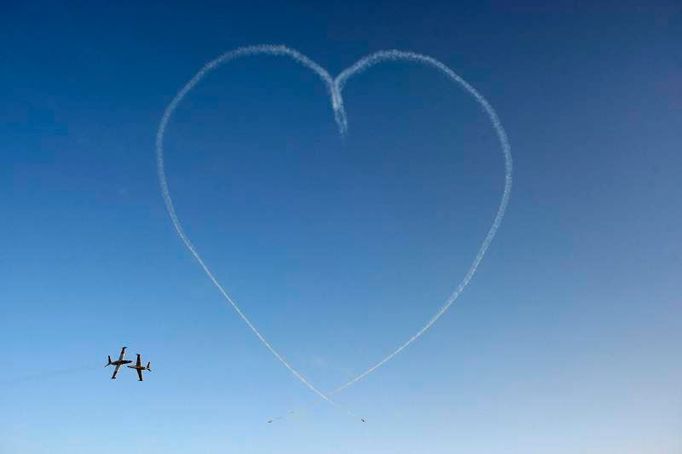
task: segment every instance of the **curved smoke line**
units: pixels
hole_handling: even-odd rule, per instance
[[[326,401],[334,405],[335,403],[301,374],[283,357],[259,331],[222,286],[206,264],[186,234],[176,213],[170,192],[165,172],[163,149],[163,142],[169,120],[181,101],[199,82],[205,75],[219,66],[236,58],[261,54],[282,55],[290,57],[319,75],[329,88],[331,93],[334,85],[331,76],[322,68],[314,62],[298,52],[282,46],[273,46],[265,45],[240,48],[226,53],[206,64],[176,95],[164,112],[156,136],[157,171],[160,182],[162,195],[170,218],[179,237],[215,286],[244,322],[268,350],[301,382],[313,392]]]
[[[509,202],[512,185],[513,164],[510,145],[508,138],[496,112],[484,97],[472,86],[447,66],[441,62],[431,57],[415,53],[395,50],[389,50],[375,53],[363,58],[339,74],[334,81],[335,89],[340,100],[339,109],[344,109],[341,93],[346,83],[350,78],[360,74],[375,65],[386,61],[419,63],[437,69],[471,95],[483,109],[493,126],[500,143],[505,163],[505,180],[503,192],[493,222],[465,276],[440,308],[422,328],[392,352],[372,366],[328,394],[333,395],[338,393],[358,382],[388,362],[420,337],[434,325],[456,301],[472,279],[485,255],[499,228]],[[341,130],[346,130],[346,124]]]
[[[470,282],[477,270],[498,230],[508,205],[511,192],[513,163],[509,141],[502,125],[494,109],[479,92],[447,66],[434,58],[416,53],[393,50],[377,52],[360,60],[333,79],[325,69],[299,52],[284,46],[261,45],[240,48],[224,54],[205,65],[177,94],[166,109],[162,117],[156,137],[157,169],[163,198],[168,212],[177,233],[207,275],[226,300],[235,310],[240,317],[270,352],[302,383],[321,398],[330,403],[336,405],[329,396],[339,393],[361,380],[388,362],[429,330],[455,302]],[[329,393],[325,394],[317,388],[292,366],[267,340],[257,329],[216,279],[195,248],[184,231],[175,210],[169,190],[164,168],[163,141],[168,123],[177,106],[208,72],[227,62],[242,57],[260,54],[287,56],[316,73],[325,84],[329,92],[336,123],[342,136],[348,131],[347,118],[343,102],[342,91],[348,80],[377,64],[388,61],[420,63],[438,70],[470,94],[483,109],[493,126],[500,143],[505,163],[505,184],[495,217],[478,251],[467,272],[456,288],[437,312],[416,333],[385,357],[361,373]]]

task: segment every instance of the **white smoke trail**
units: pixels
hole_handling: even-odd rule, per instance
[[[282,46],[261,45],[257,46],[243,47],[224,54],[205,65],[176,95],[164,112],[156,136],[156,147],[157,169],[162,195],[168,212],[174,227],[180,238],[214,285],[233,308],[248,327],[268,350],[300,381],[313,392],[326,401],[335,405],[331,399],[318,389],[289,363],[270,343],[259,331],[222,286],[213,274],[187,236],[175,211],[174,205],[169,189],[165,172],[163,148],[164,138],[169,120],[180,103],[184,98],[200,81],[207,74],[219,66],[236,58],[261,54],[281,55],[290,57],[319,75],[332,92],[333,82],[331,76],[322,68],[314,62],[298,52]],[[333,94],[331,99],[335,99]]]
[[[440,71],[450,80],[456,83],[475,99],[487,115],[493,126],[501,146],[505,164],[505,180],[503,192],[492,224],[467,272],[456,288],[441,307],[422,328],[392,352],[372,366],[333,391],[328,395],[333,395],[338,393],[358,382],[388,362],[429,330],[438,320],[455,302],[470,282],[477,270],[498,230],[507,208],[511,192],[512,184],[513,164],[510,145],[505,131],[495,111],[485,98],[473,87],[447,66],[434,58],[416,53],[393,50],[376,52],[363,58],[353,65],[339,74],[334,81],[335,89],[339,102],[338,108],[344,111],[342,92],[347,80],[382,62],[389,61],[399,62],[403,61],[424,64]],[[347,128],[345,123],[339,126],[344,132]]]
[[[226,53],[205,65],[178,93],[164,112],[156,137],[157,168],[164,200],[175,229],[186,246],[219,291],[247,325],[272,354],[298,379],[313,392],[329,403],[336,404],[328,397],[339,393],[363,379],[392,359],[429,330],[455,302],[471,281],[497,232],[506,210],[511,193],[513,164],[510,145],[507,136],[495,111],[485,98],[474,88],[446,65],[431,57],[411,52],[393,50],[377,52],[362,59],[342,72],[334,79],[319,65],[300,53],[284,46],[261,45],[241,48]],[[259,54],[279,55],[289,57],[316,73],[325,84],[329,92],[336,122],[342,135],[346,133],[348,128],[342,93],[344,87],[348,80],[375,65],[385,61],[420,63],[438,70],[472,96],[483,109],[491,122],[500,143],[505,163],[505,180],[503,192],[492,224],[467,272],[456,288],[441,307],[417,332],[384,358],[328,394],[323,393],[313,385],[282,357],[254,326],[213,275],[196,250],[185,233],[175,212],[165,174],[163,155],[163,140],[168,122],[178,105],[192,88],[209,72],[224,63],[236,58]]]
[[[37,381],[45,381],[60,376],[67,375],[100,369],[102,365],[90,365],[86,366],[74,367],[48,370],[45,370],[26,375],[0,380],[0,386],[5,386],[23,384],[24,382]],[[6,368],[4,373],[7,373]]]

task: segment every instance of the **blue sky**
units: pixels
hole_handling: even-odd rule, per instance
[[[380,2],[205,4],[147,2],[147,6],[37,2],[29,6],[6,5],[0,21],[0,83],[0,202],[4,208],[0,253],[0,334],[4,364],[0,390],[0,453],[112,453],[130,447],[143,453],[346,453],[674,453],[682,450],[682,366],[678,358],[682,337],[679,154],[682,125],[682,11],[674,2],[553,3],[527,1],[421,5]],[[434,329],[390,363],[337,398],[368,421],[365,425],[318,401],[263,348],[214,289],[174,233],[158,190],[153,145],[160,116],[178,89],[206,62],[235,46],[277,42],[298,49],[335,74],[368,53],[393,47],[428,54],[446,63],[481,91],[498,111],[511,140],[516,172],[511,204],[500,231],[471,286]],[[178,213],[201,254],[253,321],[296,367],[324,390],[332,389],[387,354],[432,316],[465,271],[492,217],[502,189],[503,161],[488,121],[471,99],[428,69],[400,64],[377,67],[349,82],[344,94],[351,131],[340,139],[324,88],[313,74],[288,60],[264,57],[234,62],[212,73],[178,109],[167,135],[167,170]],[[153,370],[141,385],[127,369],[115,383],[103,365],[123,344],[153,363]],[[307,409],[286,420],[266,425],[267,419],[303,405]]]

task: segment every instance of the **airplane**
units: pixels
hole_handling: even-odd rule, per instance
[[[149,361],[146,366],[142,366],[141,356],[138,352],[137,357],[136,364],[133,366],[126,366],[129,368],[136,369],[138,376],[139,381],[143,381],[143,371],[150,371],[151,373],[151,364]]]
[[[127,347],[122,347],[120,354],[119,359],[115,361],[112,361],[111,356],[108,356],[108,362],[105,367],[111,365],[116,366],[111,379],[116,379],[117,374],[119,369],[122,365],[128,364],[133,362],[130,360],[125,360],[125,352]]]

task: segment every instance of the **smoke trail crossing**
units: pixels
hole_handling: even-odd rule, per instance
[[[157,169],[162,195],[168,212],[177,234],[217,289],[261,342],[299,381],[325,401],[337,405],[329,397],[343,391],[366,377],[391,360],[425,333],[438,321],[457,300],[475,274],[498,230],[508,206],[512,185],[513,164],[510,145],[505,131],[494,109],[477,90],[446,65],[431,57],[415,53],[395,50],[381,51],[363,58],[333,78],[324,68],[299,52],[284,46],[260,45],[239,48],[224,54],[206,64],[176,95],[164,112],[156,136],[156,147]],[[163,149],[164,138],[168,124],[175,110],[188,93],[211,71],[223,64],[238,58],[257,55],[269,55],[289,57],[318,75],[328,90],[334,115],[340,134],[346,135],[348,127],[342,92],[348,80],[376,65],[385,62],[400,62],[417,63],[436,69],[474,98],[491,122],[500,144],[504,160],[504,189],[493,221],[467,272],[446,301],[436,312],[417,332],[382,359],[364,371],[327,394],[323,393],[291,365],[269,342],[252,323],[215,277],[187,236],[175,211],[165,173]]]

